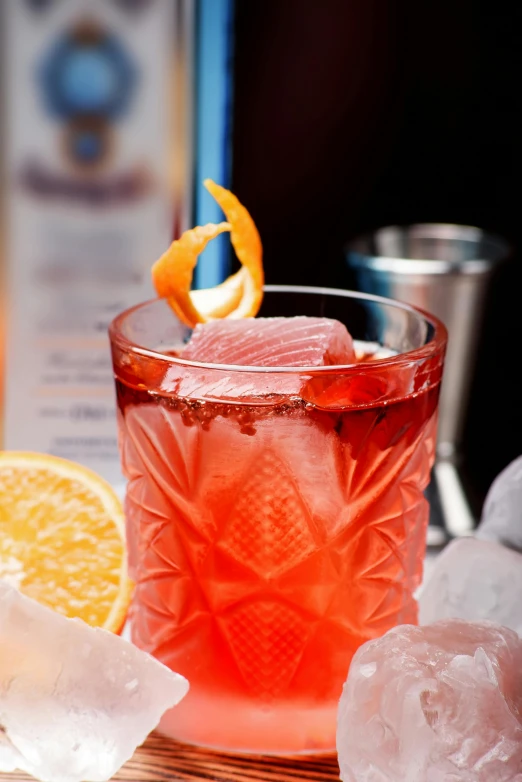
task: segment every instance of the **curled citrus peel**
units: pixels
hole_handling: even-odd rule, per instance
[[[203,184],[221,207],[228,222],[198,226],[183,233],[180,238],[172,242],[169,248],[152,267],[153,284],[159,297],[167,299],[171,307],[181,320],[189,326],[220,318],[235,318],[252,317],[256,315],[262,302],[264,277],[262,262],[262,246],[258,231],[248,211],[231,192],[208,179]],[[225,231],[230,231],[232,244],[242,268],[222,283],[213,288],[191,291],[193,273],[199,256],[211,240]]]

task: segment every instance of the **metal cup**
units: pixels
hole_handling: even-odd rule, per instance
[[[479,330],[488,283],[495,264],[509,255],[509,246],[503,238],[485,233],[479,228],[447,224],[418,224],[404,227],[396,226],[384,227],[371,234],[357,238],[349,244],[346,251],[348,265],[354,272],[358,288],[363,292],[379,294],[415,305],[435,315],[443,321],[448,330],[449,336],[439,410],[437,456],[442,459],[452,459],[457,456],[473,374]]]

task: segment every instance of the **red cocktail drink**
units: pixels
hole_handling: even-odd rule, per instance
[[[267,288],[261,315],[324,315],[344,323],[355,340],[355,357],[345,366],[277,367],[212,364],[179,357],[189,333],[163,301],[150,302],[121,315],[110,328],[118,397],[122,463],[128,482],[126,505],[130,568],[136,584],[131,620],[133,642],[188,678],[191,688],[184,701],[162,721],[162,730],[180,740],[233,750],[278,753],[333,751],[335,744],[336,709],[351,658],[360,644],[398,624],[417,622],[417,607],[413,596],[422,575],[428,507],[423,495],[434,458],[437,406],[446,337],[442,324],[409,306],[361,294],[293,288]],[[285,345],[284,323],[280,341]]]

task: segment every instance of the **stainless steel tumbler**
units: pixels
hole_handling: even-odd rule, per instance
[[[505,240],[475,227],[446,224],[417,224],[408,226],[390,226],[354,240],[347,247],[347,262],[355,274],[358,287],[361,291],[378,294],[411,303],[439,317],[447,326],[449,337],[439,411],[437,454],[441,459],[452,459],[458,452],[474,368],[479,330],[488,283],[495,264],[509,255],[509,245]]]

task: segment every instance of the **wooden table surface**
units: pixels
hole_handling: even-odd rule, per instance
[[[301,780],[308,782],[339,782],[337,761],[334,755],[325,756],[299,757],[273,757],[230,755],[176,743],[157,734],[152,734],[141,748],[137,749],[133,758],[115,775],[114,780],[123,780],[127,782],[176,782],[180,780],[189,780],[200,782],[295,782]],[[0,782],[35,782],[32,778],[23,773],[16,772],[11,774],[0,774]]]

